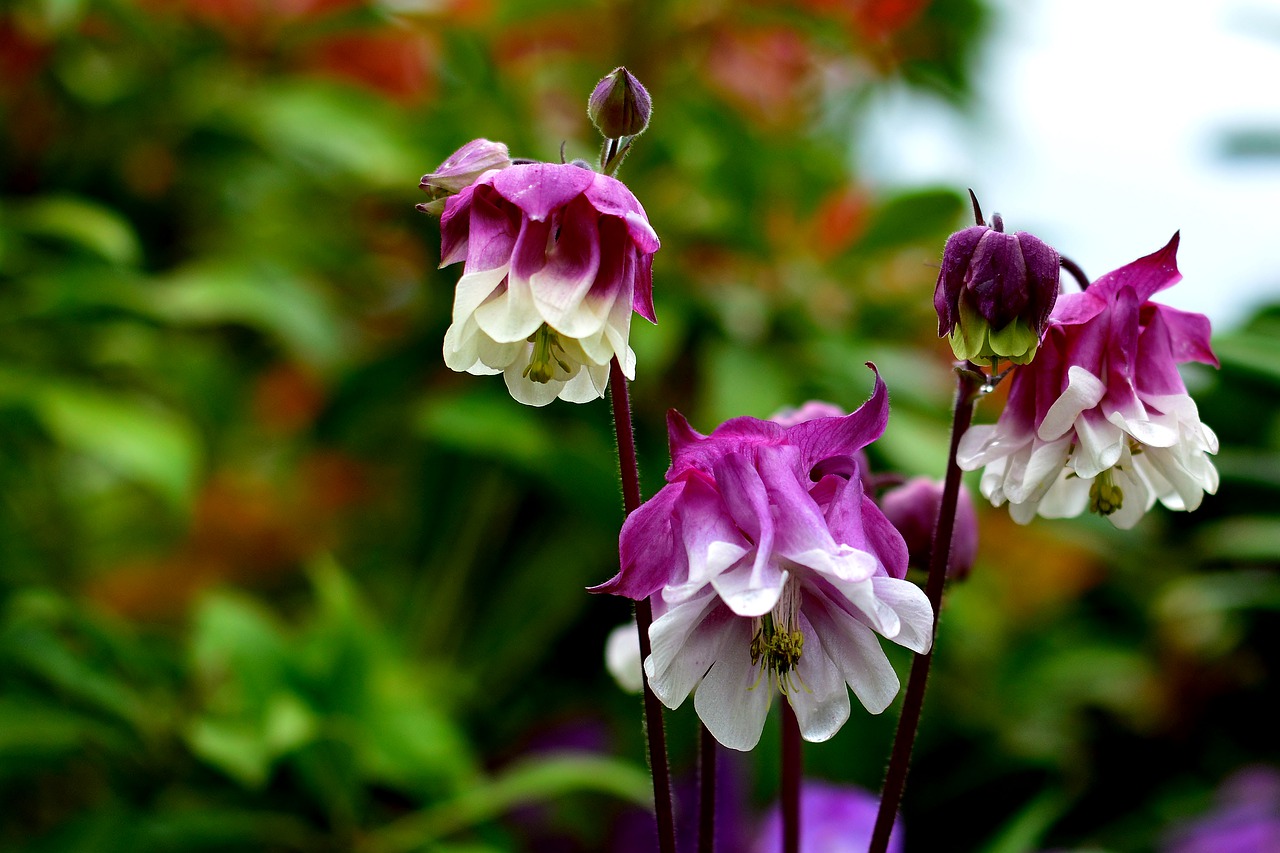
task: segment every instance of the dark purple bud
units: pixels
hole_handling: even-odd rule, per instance
[[[991,364],[992,357],[1025,364],[1034,355],[1058,295],[1060,259],[1055,249],[1027,232],[1010,234],[985,226],[975,226],[957,232],[948,239],[933,299],[939,320],[939,336],[949,335],[956,357],[980,364]]]
[[[635,136],[643,132],[649,123],[652,107],[650,95],[641,83],[624,66],[619,66],[597,84],[589,99],[588,116],[605,138],[612,139]]]
[[[907,544],[910,566],[927,570],[931,559],[933,534],[942,500],[943,483],[919,476],[885,493],[880,503],[883,513],[902,535]],[[947,573],[948,578],[962,579],[968,576],[976,558],[978,539],[978,522],[975,508],[966,488],[961,485]]]

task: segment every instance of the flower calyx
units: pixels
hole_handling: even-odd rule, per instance
[[[956,358],[981,366],[997,366],[1001,360],[1026,365],[1035,355],[1059,292],[1060,256],[1056,250],[1028,232],[1005,233],[1000,215],[995,214],[989,224],[979,224],[954,233],[947,241],[933,301],[939,318],[939,336],[947,336]]]

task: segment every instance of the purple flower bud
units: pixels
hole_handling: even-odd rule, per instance
[[[933,534],[942,499],[943,483],[919,476],[886,493],[881,500],[881,508],[885,515],[904,537],[908,547],[910,566],[927,570],[931,559]],[[969,493],[962,485],[960,490],[955,524],[946,575],[957,580],[967,577],[976,559],[978,540],[978,525],[975,507]]]
[[[939,336],[949,335],[956,358],[987,366],[999,358],[1023,365],[1033,358],[1058,295],[1060,258],[1056,250],[1027,232],[1003,233],[997,217],[996,227],[974,226],[955,233],[948,239],[933,299],[939,318]]]
[[[447,197],[458,193],[473,183],[487,171],[505,168],[512,165],[506,144],[477,138],[458,149],[433,172],[421,177],[420,187],[433,201],[416,206],[421,211],[435,215],[441,215]]]
[[[597,84],[589,99],[588,116],[604,137],[611,139],[638,135],[646,129],[650,120],[652,105],[650,95],[641,83],[624,66],[619,66]]]

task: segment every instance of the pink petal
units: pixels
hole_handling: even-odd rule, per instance
[[[571,165],[537,163],[513,166],[498,172],[492,176],[492,185],[504,198],[522,210],[531,219],[542,222],[554,211],[563,207],[586,190],[597,176],[591,170]]]
[[[851,456],[881,436],[887,424],[889,409],[887,389],[874,365],[868,361],[867,365],[875,374],[875,384],[872,396],[854,412],[842,418],[820,418],[801,423],[787,429],[787,439],[801,448],[801,463],[807,470],[826,459],[837,456]]]
[[[545,265],[528,277],[534,301],[542,317],[552,328],[569,337],[581,338],[598,331],[605,317],[580,313],[583,298],[592,287],[600,267],[600,236],[594,211],[583,201],[575,200],[565,209],[554,244],[545,256]]]
[[[1096,292],[1105,299],[1110,298],[1125,286],[1132,287],[1137,295],[1139,303],[1147,301],[1152,295],[1177,283],[1182,277],[1177,268],[1176,255],[1180,237],[1176,232],[1163,248],[1102,276],[1089,286],[1088,292]]]

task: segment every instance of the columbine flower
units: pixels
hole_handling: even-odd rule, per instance
[[[439,216],[443,211],[447,198],[460,192],[489,170],[505,168],[512,165],[506,144],[492,142],[486,139],[475,139],[457,150],[434,171],[423,176],[420,181],[420,188],[433,200],[417,206],[420,211]]]
[[[910,566],[925,570],[929,570],[934,531],[937,522],[944,489],[944,483],[927,477],[916,477],[886,492],[881,499],[880,505],[885,515],[903,536],[908,546]],[[952,539],[946,572],[948,578],[962,579],[968,576],[976,558],[978,543],[978,521],[975,507],[967,489],[961,484],[959,493]]]
[[[612,358],[617,357],[624,375],[634,379],[635,357],[628,344],[632,310],[653,323],[651,260],[660,243],[640,204],[621,182],[577,165],[534,163],[488,171],[447,201],[442,220],[442,266],[464,261],[464,273],[456,289],[451,325],[444,340],[444,360],[451,369],[478,374],[503,373],[510,392],[520,402],[541,407],[556,397],[582,403],[603,396]]]
[[[1209,319],[1148,301],[1149,297],[1181,280],[1176,264],[1177,234],[1163,249],[1101,277],[1085,291],[1060,297],[1037,359],[1013,376],[1008,402],[996,425],[972,427],[961,440],[957,461],[966,471],[985,466],[980,489],[997,507],[1008,500],[1013,520],[1026,524],[1036,514],[1051,518],[1072,517],[1087,509],[1105,515],[1117,528],[1131,528],[1157,499],[1172,510],[1195,510],[1206,492],[1215,493],[1219,478],[1207,454],[1217,453],[1217,437],[1201,420],[1175,365],[1192,361],[1218,366],[1209,344]]]
[[[908,552],[900,536],[864,491],[856,454],[882,433],[888,416],[887,390],[877,374],[874,396],[852,415],[812,419],[790,427],[746,417],[729,420],[708,436],[697,434],[677,412],[669,416],[672,459],[666,486],[627,519],[620,537],[622,572],[596,590],[640,599],[652,596],[655,619],[650,632],[652,652],[644,667],[653,691],[670,708],[678,707],[696,686],[696,711],[719,742],[746,751],[757,744],[774,691],[781,691],[796,711],[802,735],[813,742],[831,738],[851,714],[846,684],[872,713],[883,711],[897,693],[899,681],[872,632],[919,652],[930,648],[933,613],[921,589],[904,580]]]
[[[955,357],[986,366],[1000,359],[1023,365],[1032,360],[1058,294],[1060,258],[1057,251],[1027,232],[1005,234],[999,215],[993,217],[993,227],[974,226],[953,234],[947,241],[933,301],[939,318],[939,336],[948,335]]]

